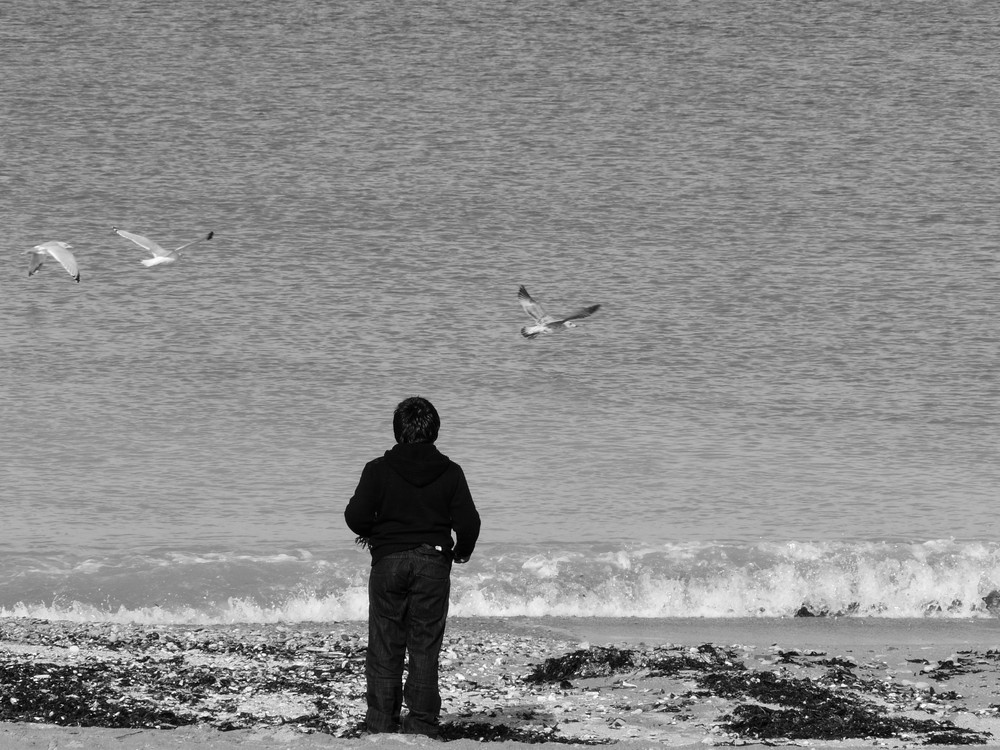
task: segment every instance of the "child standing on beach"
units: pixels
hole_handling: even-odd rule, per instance
[[[449,604],[451,564],[468,562],[480,532],[480,519],[462,469],[435,448],[441,419],[433,405],[422,397],[411,397],[402,401],[394,410],[393,423],[396,446],[365,465],[356,490],[345,511],[346,524],[371,551],[372,565],[369,580],[369,636],[366,660],[367,710],[365,723],[368,732],[401,732],[438,736],[441,702],[438,684],[438,669]],[[408,654],[406,685],[402,684],[404,658]],[[409,714],[400,716],[404,697]]]

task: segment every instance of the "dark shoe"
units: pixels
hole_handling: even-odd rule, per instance
[[[400,732],[405,734],[418,735],[422,735],[435,740],[441,740],[440,728],[438,724],[415,718],[411,716],[403,716],[400,723]]]
[[[390,727],[377,728],[367,722],[362,722],[359,726],[363,736],[364,735],[390,733],[398,733],[401,731],[399,726],[388,726]]]

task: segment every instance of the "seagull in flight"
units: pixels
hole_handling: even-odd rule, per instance
[[[549,315],[539,303],[534,300],[523,285],[518,289],[518,299],[523,309],[534,321],[533,325],[521,327],[521,335],[527,338],[533,338],[542,333],[577,327],[573,321],[590,316],[599,309],[601,305],[594,305],[580,309],[570,315],[559,318]]]
[[[58,241],[48,241],[24,252],[31,255],[30,264],[28,272],[29,277],[35,274],[42,267],[47,255],[57,260],[74,279],[79,284],[80,278],[77,262],[70,250],[72,246],[66,242]]]
[[[145,237],[113,226],[111,231],[129,240],[152,253],[153,257],[141,260],[142,264],[147,267],[174,262],[179,256],[180,251],[203,240],[211,240],[215,234],[211,230],[207,235],[182,245],[173,250],[167,251],[157,243]]]

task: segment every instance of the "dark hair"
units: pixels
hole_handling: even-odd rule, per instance
[[[393,417],[393,430],[397,443],[434,443],[437,438],[440,426],[440,419],[435,407],[426,399],[418,396],[414,396],[405,399],[397,405]]]

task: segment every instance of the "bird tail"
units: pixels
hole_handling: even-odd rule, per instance
[[[529,327],[522,327],[520,332],[523,337],[530,339],[532,339],[539,335],[539,331],[533,331],[535,332],[530,331]]]

